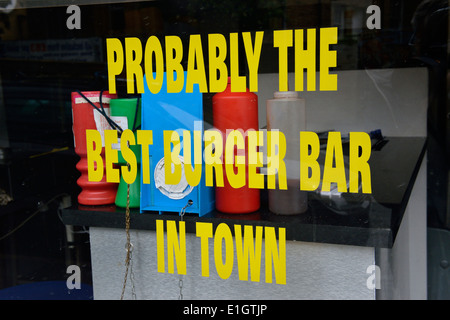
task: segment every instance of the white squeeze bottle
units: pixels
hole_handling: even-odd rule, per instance
[[[299,98],[298,93],[294,91],[286,91],[284,92],[274,92],[274,99],[269,99],[266,104],[267,118],[267,130],[278,130],[285,134],[286,140],[286,153],[284,160],[286,166],[287,186],[288,190],[279,190],[278,176],[277,174],[275,189],[268,189],[269,210],[275,214],[290,215],[303,213],[308,209],[307,192],[300,190],[300,183],[299,179],[300,171],[299,159],[300,151],[300,140],[299,142],[300,131],[306,131],[306,110],[305,99]]]

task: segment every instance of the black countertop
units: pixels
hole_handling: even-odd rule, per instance
[[[377,247],[391,248],[393,244],[409,199],[411,191],[424,156],[426,143],[426,137],[388,137],[381,143],[373,144],[372,154],[369,162],[371,170],[372,188],[372,194],[363,196],[359,194],[346,194],[339,198],[341,205],[337,211],[336,203],[330,205],[329,198],[310,192],[307,212],[293,216],[285,216],[273,214],[268,210],[267,201],[267,190],[261,190],[261,207],[259,211],[249,214],[225,214],[215,211],[201,217],[195,214],[187,214],[183,217],[186,222],[186,232],[195,233],[195,222],[211,222],[214,226],[225,223],[232,228],[233,224],[286,228],[286,240]],[[91,206],[75,205],[62,211],[63,222],[68,225],[115,228],[125,228],[125,209],[114,205],[104,206]],[[156,230],[156,220],[180,220],[178,213],[165,213],[160,215],[156,212],[146,212],[142,213],[137,209],[131,209],[130,214],[130,228],[140,230]]]

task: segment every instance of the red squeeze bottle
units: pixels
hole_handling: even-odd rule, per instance
[[[116,196],[118,184],[106,182],[106,176],[105,171],[102,180],[98,182],[88,181],[87,151],[86,144],[86,129],[92,129],[97,130],[110,129],[105,118],[77,92],[72,92],[72,102],[73,128],[75,152],[80,156],[80,161],[76,164],[76,168],[80,171],[81,175],[76,183],[83,189],[78,196],[78,203],[84,205],[101,205],[114,204]],[[82,92],[82,94],[90,100],[97,108],[101,109],[99,101],[100,101],[100,91],[93,91],[91,92]],[[110,99],[114,99],[118,97],[107,92],[103,92],[102,97],[102,105],[109,116],[109,103]],[[105,169],[104,146],[102,150],[103,165]],[[98,128],[98,125],[103,128]]]
[[[244,133],[248,130],[258,130],[258,96],[246,89],[246,92],[231,92],[230,79],[228,77],[228,84],[225,91],[215,94],[212,99],[213,107],[213,127],[222,132],[223,142],[223,160],[225,159],[225,144],[227,131],[238,129],[242,129]],[[234,188],[230,186],[225,173],[225,162],[222,161],[223,165],[224,183],[223,187],[216,186],[215,193],[216,209],[221,212],[234,214],[255,212],[260,208],[260,190],[248,188],[248,138],[245,134],[245,156],[246,168],[245,172],[246,178],[246,185],[240,188]],[[238,154],[235,147],[235,155]]]

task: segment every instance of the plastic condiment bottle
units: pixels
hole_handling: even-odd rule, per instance
[[[227,137],[227,132],[231,130],[242,130],[244,133],[249,130],[258,130],[258,96],[246,89],[246,92],[231,92],[230,77],[225,91],[217,93],[213,97],[213,124],[215,128],[221,131],[223,139],[224,160],[225,158],[225,141]],[[247,168],[248,162],[248,157],[246,154],[246,185],[239,188],[233,188],[229,183],[226,176],[224,176],[224,187],[216,187],[215,191],[216,199],[216,209],[221,212],[233,214],[240,213],[248,213],[256,211],[260,208],[260,189],[248,188],[248,172]],[[248,146],[248,137],[245,137],[245,150]]]
[[[84,205],[105,205],[114,203],[116,197],[118,184],[107,182],[105,171],[103,173],[103,177],[101,181],[89,181],[88,176],[86,130],[90,129],[97,130],[102,134],[104,130],[111,129],[104,116],[93,107],[85,98],[89,99],[89,101],[99,109],[101,108],[100,103],[100,91],[89,91],[83,92],[81,96],[78,92],[72,92],[72,105],[73,129],[75,152],[79,155],[80,161],[75,165],[81,174],[76,183],[83,189],[78,196],[78,203]],[[118,97],[114,94],[110,94],[105,91],[102,96],[102,101],[103,109],[106,114],[110,114],[109,101]],[[101,154],[103,161],[103,170],[105,170],[104,145]]]
[[[286,166],[287,190],[280,190],[278,182],[278,174],[276,178],[276,189],[268,189],[269,210],[275,214],[290,215],[304,213],[308,207],[307,192],[300,190],[300,167],[299,163],[300,143],[300,131],[306,130],[306,107],[305,100],[299,97],[297,92],[293,91],[287,91],[283,92],[274,92],[274,98],[266,101],[267,123],[267,130],[279,130],[286,136],[286,153],[284,160]]]

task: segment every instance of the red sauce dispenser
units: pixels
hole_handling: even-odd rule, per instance
[[[96,107],[100,109],[100,91],[93,91],[91,92],[82,92],[83,96],[76,92],[72,92],[72,104],[73,128],[75,151],[80,157],[80,160],[75,167],[80,171],[81,175],[76,183],[83,189],[78,196],[78,204],[87,205],[99,205],[114,204],[116,196],[118,183],[106,183],[106,174],[103,175],[103,179],[98,182],[88,181],[87,149],[86,144],[86,129],[93,129],[101,131],[105,129],[111,129],[105,119],[85,98],[89,99]],[[107,92],[102,94],[102,101],[103,109],[109,116],[109,103],[110,99],[114,99],[118,97]],[[105,167],[104,151],[103,147],[102,152],[103,164]]]
[[[225,91],[215,94],[212,99],[213,107],[213,124],[215,128],[221,131],[223,139],[223,159],[225,159],[225,144],[227,132],[231,130],[242,129],[244,133],[250,130],[258,130],[258,96],[246,89],[246,92],[231,92],[230,78],[228,78],[228,84]],[[240,188],[234,188],[230,186],[225,173],[224,161],[223,160],[224,187],[215,187],[216,205],[216,209],[221,212],[234,214],[254,212],[260,208],[260,189],[248,188],[248,138],[245,134],[245,158],[246,168],[245,172],[246,178],[246,184]],[[238,153],[235,147],[235,155]]]

